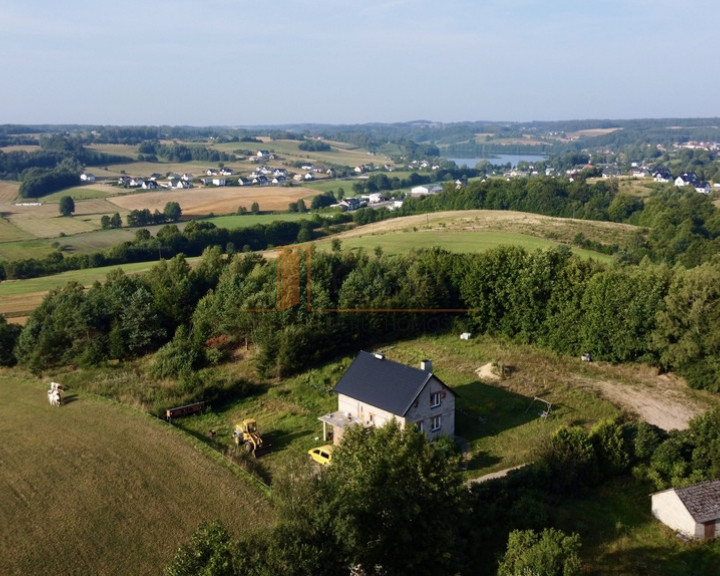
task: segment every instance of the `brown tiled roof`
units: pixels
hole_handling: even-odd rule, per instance
[[[676,493],[696,522],[703,523],[708,521],[720,519],[720,480],[713,480],[690,486],[675,489]]]

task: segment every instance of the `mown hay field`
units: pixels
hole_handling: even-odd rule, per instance
[[[0,203],[5,202],[14,202],[18,196],[19,186],[19,182],[0,181]]]
[[[0,382],[0,463],[0,572],[4,575],[99,575],[124,573],[158,575],[169,561],[180,543],[204,520],[219,518],[236,537],[246,528],[266,525],[273,517],[265,494],[251,479],[180,431],[163,422],[126,407],[70,390],[66,395],[68,403],[57,409],[47,402],[47,382],[6,372]]]
[[[206,216],[210,214],[222,214],[235,213],[241,205],[250,210],[253,203],[257,202],[261,211],[287,210],[289,203],[314,196],[317,192],[307,188],[295,187],[271,187],[234,187],[198,188],[165,192],[148,192],[107,198],[111,202],[124,210],[145,209],[163,211],[166,204],[172,201],[179,203],[183,214],[189,216]]]
[[[0,207],[4,211],[6,219],[19,229],[35,237],[42,238],[53,238],[58,237],[62,234],[69,235],[92,231],[99,228],[102,215],[111,214],[118,211],[117,207],[101,198],[97,198],[75,202],[75,213],[69,217],[60,216],[57,202],[43,200],[42,205],[36,206],[13,206]]]
[[[387,158],[370,154],[367,150],[358,148],[351,144],[333,141],[325,141],[332,147],[331,151],[304,151],[299,149],[300,140],[271,140],[260,143],[249,142],[217,144],[213,147],[228,153],[238,149],[248,150],[255,153],[259,150],[267,150],[279,156],[278,160],[267,162],[271,165],[283,165],[288,166],[294,162],[305,161],[311,164],[344,165],[352,167],[368,163],[382,164],[389,161]]]

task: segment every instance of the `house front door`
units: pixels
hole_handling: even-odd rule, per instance
[[[713,539],[715,536],[715,530],[716,524],[714,520],[704,524],[704,539],[707,540]]]

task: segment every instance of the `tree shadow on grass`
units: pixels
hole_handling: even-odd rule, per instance
[[[272,430],[263,435],[266,440],[272,446],[273,450],[283,450],[292,444],[295,439],[308,437],[307,431],[293,432],[286,432],[278,430]]]
[[[491,386],[477,380],[452,388],[457,393],[456,406],[456,432],[471,442],[480,438],[499,434],[505,431],[528,423],[538,418],[538,410],[530,409],[533,399],[496,386]]]
[[[650,506],[650,494],[654,487],[647,483],[638,482],[629,477],[618,477],[583,495],[557,497],[551,508],[553,525],[568,532],[578,532],[583,540],[582,554],[590,574],[648,574],[660,576],[682,576],[689,575],[720,576],[720,540],[708,542],[684,542],[652,517]]]
[[[238,379],[229,383],[225,382],[214,382],[205,388],[203,394],[203,400],[216,412],[220,413],[232,407],[240,398],[248,398],[260,396],[266,393],[269,389],[268,384],[252,382],[244,379]]]

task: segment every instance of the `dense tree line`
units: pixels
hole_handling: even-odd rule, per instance
[[[59,166],[61,167],[51,169],[35,168],[29,168],[22,173],[19,194],[22,198],[39,198],[70,187],[76,186],[80,184],[80,170],[67,166]]]
[[[74,172],[77,177],[80,173],[83,166],[99,166],[121,162],[127,162],[129,158],[100,152],[84,147],[82,138],[65,135],[58,134],[50,136],[41,136],[37,142],[41,148],[33,151],[18,151],[4,152],[0,150],[0,178],[24,181],[28,178],[33,178],[42,173],[63,172]],[[23,197],[33,196],[28,194]]]
[[[180,218],[182,214],[181,208],[178,202],[167,202],[162,213],[157,210],[151,213],[149,209],[135,209],[130,211],[126,217],[127,223],[129,227],[136,227],[162,224],[168,222],[177,222]],[[112,227],[112,218],[110,218],[107,225],[102,227]]]
[[[169,258],[181,253],[190,256],[199,256],[207,246],[217,246],[226,252],[260,250],[312,239],[317,228],[348,221],[350,217],[338,215],[330,218],[315,216],[307,221],[293,222],[280,221],[231,230],[217,227],[210,222],[191,222],[181,231],[177,226],[170,224],[160,229],[154,238],[146,229],[139,230],[134,240],[122,243],[98,253],[66,255],[58,250],[43,258],[5,261],[0,264],[0,279],[23,279],[54,274],[64,271],[155,260],[159,257]],[[128,215],[128,224],[140,226],[172,221],[181,216],[172,201],[162,212],[151,213],[148,209],[133,211]],[[102,220],[102,226],[109,228],[121,227],[122,221],[117,214]]]
[[[157,156],[169,162],[179,162],[202,161],[215,163],[233,160],[234,156],[218,150],[209,148],[203,145],[192,146],[178,143],[163,145],[158,145],[154,147]]]
[[[240,254],[228,260],[221,258],[223,242],[207,243],[207,235],[230,238],[214,227],[194,223],[182,235],[173,225],[163,229],[157,238],[139,234],[132,248],[151,251],[177,243],[178,254],[216,245],[203,259],[203,283],[195,283],[190,300],[175,295],[164,308],[154,299],[153,313],[172,320],[161,337],[150,338],[149,349],[158,349],[174,337],[180,339],[161,355],[166,364],[186,369],[172,354],[192,351],[191,367],[198,368],[209,351],[203,343],[221,337],[229,346],[248,340],[258,345],[257,368],[263,375],[293,373],[329,357],[403,337],[455,327],[552,349],[563,354],[578,355],[589,351],[595,358],[612,362],[646,362],[684,375],[692,386],[720,392],[718,326],[720,322],[720,261],[691,268],[646,265],[641,267],[608,266],[576,257],[566,248],[531,252],[515,247],[498,248],[481,254],[460,255],[438,250],[423,250],[401,258],[337,250],[327,253],[313,252],[310,284],[300,281],[300,302],[310,301],[312,310],[303,305],[269,313],[277,304],[278,274],[276,263]],[[18,360],[23,363],[47,353],[46,366],[78,357],[83,338],[68,338],[73,351],[60,358],[53,355],[64,346],[38,347],[33,329],[25,327],[20,340],[29,343],[20,349]],[[83,328],[83,334],[96,334],[86,342],[96,346],[110,338],[106,325]],[[279,223],[271,228],[281,237],[284,229],[294,238],[301,232],[299,223]],[[36,314],[54,314],[52,302],[65,293],[52,293]],[[52,320],[45,316],[40,324],[70,326],[78,321]],[[186,274],[176,274],[170,285],[187,282]],[[449,314],[432,310],[467,309],[468,313]],[[74,299],[85,299],[83,292],[70,291]],[[159,286],[152,283],[148,291],[154,295]],[[307,271],[303,260],[300,275],[305,279]],[[267,243],[273,230],[267,229],[263,239]],[[179,326],[186,326],[186,332],[174,333]],[[90,357],[102,361],[108,353]]]
[[[408,214],[449,210],[489,209],[494,210],[513,210],[567,218],[621,222],[640,226],[635,241],[626,247],[589,245],[583,237],[578,238],[578,245],[601,251],[617,253],[620,261],[626,264],[639,264],[645,257],[656,263],[677,264],[692,267],[711,260],[720,250],[720,212],[708,196],[692,191],[679,190],[672,186],[662,187],[654,191],[645,199],[619,193],[615,182],[605,180],[590,184],[583,178],[573,181],[565,179],[536,178],[529,179],[473,181],[458,189],[447,184],[441,194],[406,199],[400,214]]]
[[[328,143],[321,140],[313,139],[304,139],[298,146],[299,149],[303,151],[323,151],[321,152],[331,151],[331,147]]]

